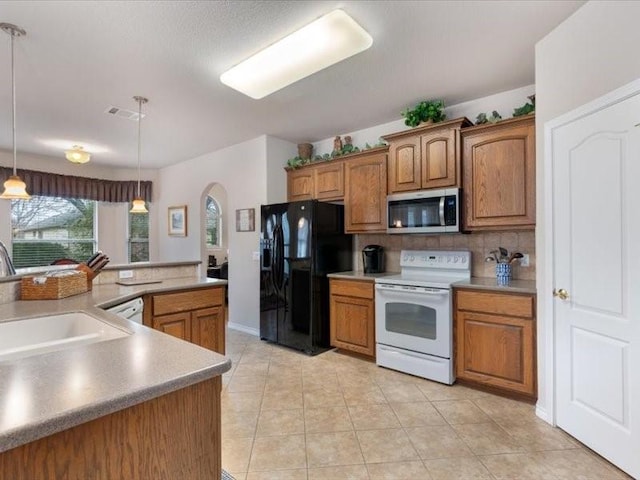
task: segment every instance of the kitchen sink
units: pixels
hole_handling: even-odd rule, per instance
[[[83,312],[72,312],[68,313],[20,319],[6,322],[0,322],[0,361],[17,359],[65,349],[77,346],[100,342],[127,336],[130,332],[107,323],[95,317]]]

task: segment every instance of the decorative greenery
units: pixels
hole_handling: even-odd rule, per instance
[[[494,110],[489,118],[486,113],[481,113],[476,117],[476,121],[475,124],[478,125],[489,123],[496,123],[502,119],[501,115],[495,110]]]
[[[423,101],[418,104],[412,109],[407,109],[400,114],[405,118],[405,124],[411,127],[415,127],[424,122],[431,121],[435,123],[445,120],[446,116],[444,113],[444,101],[440,100],[435,100],[431,101]]]
[[[325,153],[321,155],[317,154],[311,159],[304,159],[299,156],[293,157],[287,161],[287,167],[295,169],[311,163],[326,161],[345,155],[356,153],[379,147],[385,146],[388,144],[380,137],[378,142],[372,146],[367,142],[362,149],[350,143],[345,143],[342,147],[339,152]]]
[[[514,117],[516,117],[526,115],[535,112],[535,95],[532,95],[527,97],[531,102],[531,103],[527,102],[526,104],[521,107],[514,109],[513,116]]]

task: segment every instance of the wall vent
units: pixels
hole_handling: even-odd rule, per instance
[[[139,116],[138,112],[136,112],[118,107],[114,106],[109,106],[104,112],[104,113],[126,119],[134,121],[138,121]],[[142,118],[144,118],[146,114],[142,114]]]

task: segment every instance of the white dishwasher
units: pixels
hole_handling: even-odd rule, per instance
[[[126,302],[107,309],[108,312],[113,313],[121,317],[132,321],[139,324],[143,324],[142,323],[143,302],[141,298],[136,298]]]

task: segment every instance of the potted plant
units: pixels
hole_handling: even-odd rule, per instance
[[[423,101],[418,104],[412,109],[408,109],[400,113],[405,119],[405,125],[413,127],[417,126],[421,123],[436,123],[444,120],[446,116],[444,113],[444,101],[440,100],[435,100],[431,101]]]

